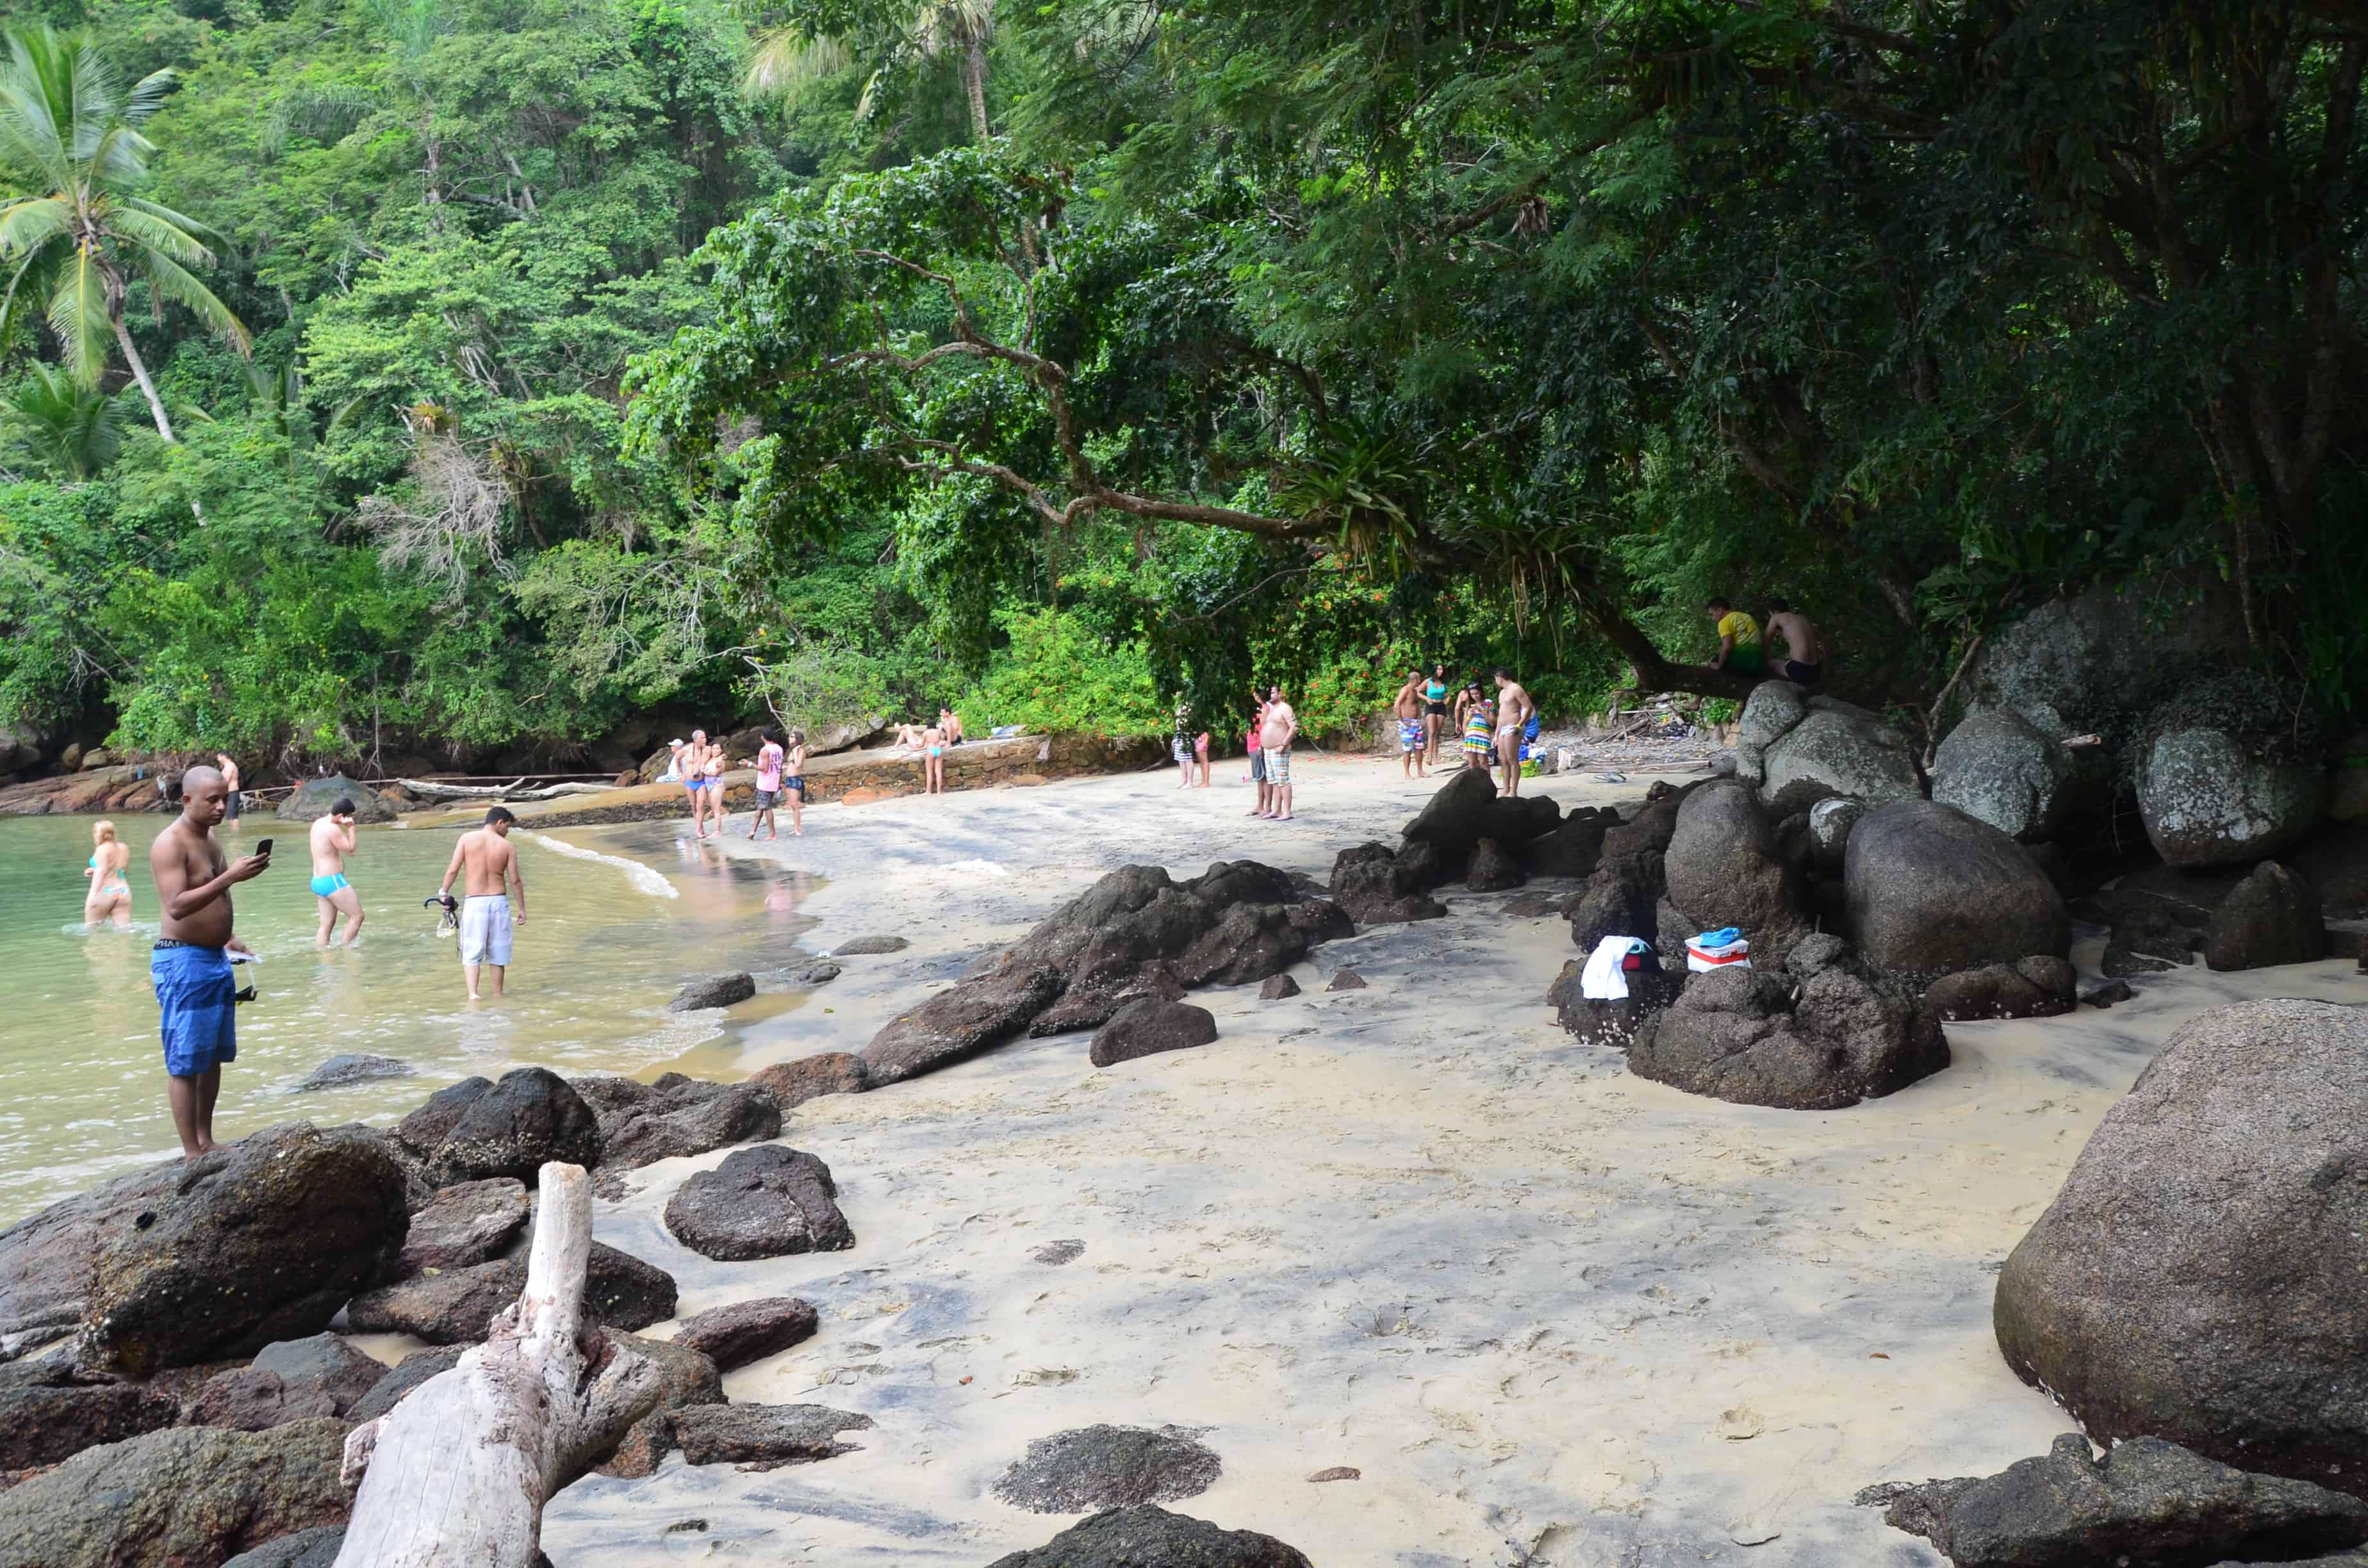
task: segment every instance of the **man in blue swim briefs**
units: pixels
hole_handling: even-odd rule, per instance
[[[171,1113],[187,1161],[214,1150],[211,1126],[223,1062],[235,1060],[234,983],[231,953],[252,954],[233,935],[230,887],[261,874],[269,865],[269,854],[248,855],[228,862],[212,832],[224,817],[230,790],[221,770],[199,764],[182,776],[181,813],[156,839],[150,852],[151,869],[162,911],[162,933],[152,954],[152,979],[158,999]]]
[[[359,896],[345,874],[345,856],[356,850],[355,804],[350,798],[339,797],[327,815],[316,820],[310,830],[309,845],[312,862],[311,890],[318,901],[320,913],[316,946],[329,946],[340,914],[347,918],[345,946],[354,945],[365,916]]]
[[[491,967],[493,996],[500,998],[512,956],[513,926],[526,923],[526,900],[518,856],[507,839],[516,816],[503,806],[489,808],[483,827],[461,835],[438,889],[438,897],[446,896],[455,878],[465,870],[464,896],[460,915],[461,957],[468,999],[478,1001],[480,967]],[[515,892],[515,916],[508,894]]]

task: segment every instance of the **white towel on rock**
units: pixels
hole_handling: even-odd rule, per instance
[[[1624,1000],[1630,994],[1623,970],[1624,960],[1636,939],[1626,936],[1605,936],[1585,962],[1582,973],[1581,994],[1588,1000]]]

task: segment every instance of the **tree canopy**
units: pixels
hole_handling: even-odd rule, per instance
[[[795,702],[846,712],[959,699],[988,717],[1156,732],[1172,696],[1229,711],[1254,677],[1291,681],[1334,723],[1371,710],[1410,660],[1520,663],[1550,709],[1586,705],[1618,685],[1732,697],[1701,602],[1783,593],[1837,634],[1844,689],[1874,703],[1930,704],[1975,639],[2045,597],[2094,584],[2228,585],[2260,666],[2333,713],[2368,698],[2368,569],[2345,544],[2362,494],[2360,90],[2368,37],[2340,7],[2210,0],[1638,0],[1616,6],[1449,0],[1056,0],[1029,6],[802,0],[734,11],[654,0],[299,0],[215,13],[108,1],[66,21],[147,99],[141,199],[222,237],[192,277],[255,335],[252,373],[192,301],[125,267],[122,341],[150,360],[176,447],[58,398],[31,360],[91,379],[89,350],[28,321],[17,330],[0,515],[0,713],[108,723],[135,744],[261,741],[291,755],[580,744],[652,705]]]

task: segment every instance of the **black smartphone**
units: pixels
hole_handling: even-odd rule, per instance
[[[253,853],[262,856],[268,856],[272,852],[273,838],[267,836],[257,841]]]

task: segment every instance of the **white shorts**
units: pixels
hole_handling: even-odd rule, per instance
[[[472,895],[464,900],[460,917],[461,960],[467,965],[488,963],[507,968],[511,961],[513,931],[511,909],[506,894]]]

